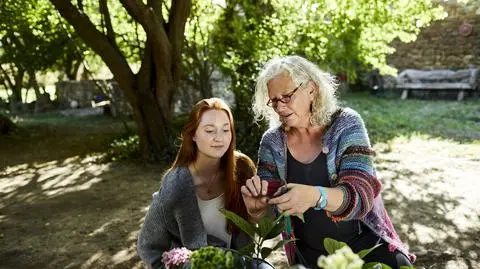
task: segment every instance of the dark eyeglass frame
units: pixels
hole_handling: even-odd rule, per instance
[[[269,99],[266,105],[275,109],[278,105],[278,103],[279,101],[285,104],[289,103],[290,102],[292,97],[301,87],[304,83],[302,82],[294,89],[289,93],[285,95],[281,95],[283,96],[281,98],[277,98]]]

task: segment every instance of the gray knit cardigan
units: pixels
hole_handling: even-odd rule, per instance
[[[196,196],[192,175],[187,167],[178,167],[168,172],[163,178],[158,193],[153,195],[153,199],[146,216],[138,238],[137,246],[138,254],[147,266],[151,268],[163,268],[162,257],[162,253],[176,247],[185,247],[192,250],[209,245],[217,243],[216,239],[209,235],[207,240],[207,234],[201,216]],[[232,236],[231,248],[236,249],[241,248],[251,241],[245,233]]]

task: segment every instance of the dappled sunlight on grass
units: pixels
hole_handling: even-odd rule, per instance
[[[121,121],[104,116],[71,118],[73,117],[64,117],[54,113],[46,113],[42,114],[29,116],[22,116],[23,120],[19,122],[22,131],[12,136],[0,136],[0,144],[2,147],[0,154],[0,176],[6,167],[16,167],[19,165],[35,166],[42,165],[49,166],[53,162],[60,162],[76,156],[82,159],[86,156],[94,155],[105,151],[108,145],[114,138],[125,134],[126,130]],[[133,123],[129,121],[127,125],[131,127]]]
[[[0,176],[0,201],[6,200],[18,195],[23,196],[23,198],[29,198],[29,202],[33,202],[35,197],[50,197],[76,191],[88,189],[94,184],[102,180],[99,176],[109,170],[109,164],[97,164],[94,157],[81,158],[77,157],[68,158],[62,161],[53,161],[45,163],[24,164],[8,167],[5,170]]]
[[[117,218],[114,219],[105,223],[100,227],[96,229],[87,236],[94,236],[98,235],[102,233],[105,233],[106,229],[113,224],[121,222],[121,220]]]
[[[8,166],[0,173],[0,241],[0,260],[9,268],[27,268],[32,266],[40,268],[143,268],[136,252],[136,239],[152,194],[157,188],[163,168],[157,166],[141,165],[133,163],[98,163],[96,156],[86,157],[74,156],[74,157],[52,161]]]
[[[70,118],[44,114],[37,117],[26,117],[19,123],[26,129],[16,137],[0,137],[0,260],[3,268],[144,268],[136,253],[136,239],[145,214],[145,209],[151,200],[151,194],[158,189],[163,167],[136,162],[126,162],[104,163],[99,161],[109,141],[122,134],[125,130],[121,122],[105,117]]]
[[[94,263],[103,258],[104,254],[103,251],[98,251],[98,252],[92,255],[81,267],[82,269],[91,268]]]
[[[114,253],[99,251],[90,256],[84,263],[79,266],[76,264],[72,264],[72,268],[75,267],[75,268],[79,267],[83,269],[107,268],[111,268],[114,266],[119,266],[123,268],[144,268],[142,262],[138,260],[137,255],[135,242],[130,242],[130,243]]]
[[[418,239],[418,243],[420,244],[424,244],[433,243],[438,240],[444,240],[447,238],[447,234],[442,232],[440,233],[434,228],[424,225],[420,223],[413,223],[412,227],[414,232],[413,234],[408,235],[409,239],[412,240]],[[457,237],[459,236],[454,236]]]
[[[137,259],[135,259],[136,253],[136,248],[134,244],[129,247],[121,250],[116,253],[112,256],[101,251],[99,251],[91,256],[86,262],[79,267],[77,264],[72,264],[72,268],[92,269],[99,268],[109,268],[118,267],[136,269],[144,268],[143,263]],[[65,267],[69,269],[69,266]],[[132,261],[133,258],[135,261]]]
[[[140,227],[140,224],[137,229],[127,233],[123,233],[122,237],[124,241],[114,252],[111,248],[107,251],[99,251],[90,256],[81,266],[81,268],[90,269],[108,267],[112,267],[112,265],[119,266],[122,268],[144,268],[142,263],[138,258],[137,254],[136,243]],[[102,238],[109,235],[117,229],[122,227],[123,220],[119,218],[115,218],[104,223],[88,235],[90,237]],[[139,223],[143,223],[143,216],[142,216]],[[138,207],[137,212],[141,211],[142,209]]]
[[[480,252],[480,197],[477,193],[480,188],[479,174],[480,168],[480,144],[465,143],[429,137],[424,135],[414,135],[407,138],[403,136],[394,139],[385,144],[378,144],[374,146],[378,154],[376,159],[378,174],[384,185],[384,189],[382,194],[395,226],[401,236],[419,256],[419,263],[441,263],[455,257],[473,258],[467,257],[467,253],[474,252]],[[443,268],[438,264],[437,268]]]
[[[4,178],[0,179],[0,192],[3,193],[8,193],[12,192],[18,188],[22,187],[28,184],[35,174],[33,173],[26,172],[9,178]]]
[[[112,260],[113,264],[119,264],[124,263],[130,260],[136,256],[137,254],[136,248],[135,244],[134,244],[127,249],[120,250],[111,257],[111,262]]]

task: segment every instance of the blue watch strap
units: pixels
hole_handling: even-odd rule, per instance
[[[316,205],[313,209],[316,210],[320,210],[325,208],[327,204],[328,200],[328,196],[326,191],[324,187],[322,186],[316,186],[320,193],[320,197]]]

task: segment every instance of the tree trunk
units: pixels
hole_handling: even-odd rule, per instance
[[[67,55],[66,60],[63,66],[64,72],[68,79],[69,80],[80,80],[77,78],[77,74],[82,63],[82,58],[77,56],[76,58],[76,52],[72,52]]]
[[[34,113],[36,114],[40,112],[43,112],[48,104],[49,99],[43,94],[37,81],[35,71],[30,69],[28,73],[29,77],[29,88],[33,88],[36,96],[35,106],[34,109]]]
[[[23,86],[23,79],[25,71],[19,65],[15,73],[15,68],[10,65],[6,65],[4,66],[11,68],[7,71],[1,64],[0,66],[0,71],[2,72],[3,82],[6,87],[12,90],[12,94],[8,96],[9,101],[10,105],[10,110],[12,113],[16,113],[20,111],[22,101],[21,90]],[[13,76],[13,80],[12,82],[11,76]]]
[[[10,102],[10,110],[12,113],[16,113],[20,112],[23,108],[22,107],[22,94],[23,82],[25,71],[20,69],[18,71],[14,78],[14,84],[11,89],[12,90],[12,94]]]
[[[161,1],[149,1],[127,0],[120,1],[131,17],[143,27],[147,36],[141,67],[137,74],[133,73],[126,59],[115,42],[115,33],[112,25],[108,26],[106,34],[99,31],[84,12],[80,11],[71,1],[59,0],[50,0],[63,17],[73,26],[76,32],[92,50],[96,52],[110,69],[128,101],[133,109],[133,116],[137,124],[140,141],[140,147],[143,157],[153,161],[164,160],[170,160],[175,151],[172,141],[171,123],[173,114],[173,95],[177,87],[180,77],[181,51],[186,20],[189,14],[191,4],[191,0],[173,0],[170,8],[168,21],[164,21]],[[101,13],[107,24],[109,16],[108,5],[102,5]]]
[[[137,102],[132,106],[135,120],[137,124],[140,141],[140,152],[142,153],[142,157],[151,161],[170,161],[172,158],[175,150],[173,141],[171,125],[171,117],[170,112],[164,111],[162,109],[156,100],[154,93],[155,86],[151,84],[154,82],[152,81],[148,84],[140,78],[143,76],[136,76],[136,88],[133,92],[135,93]]]

